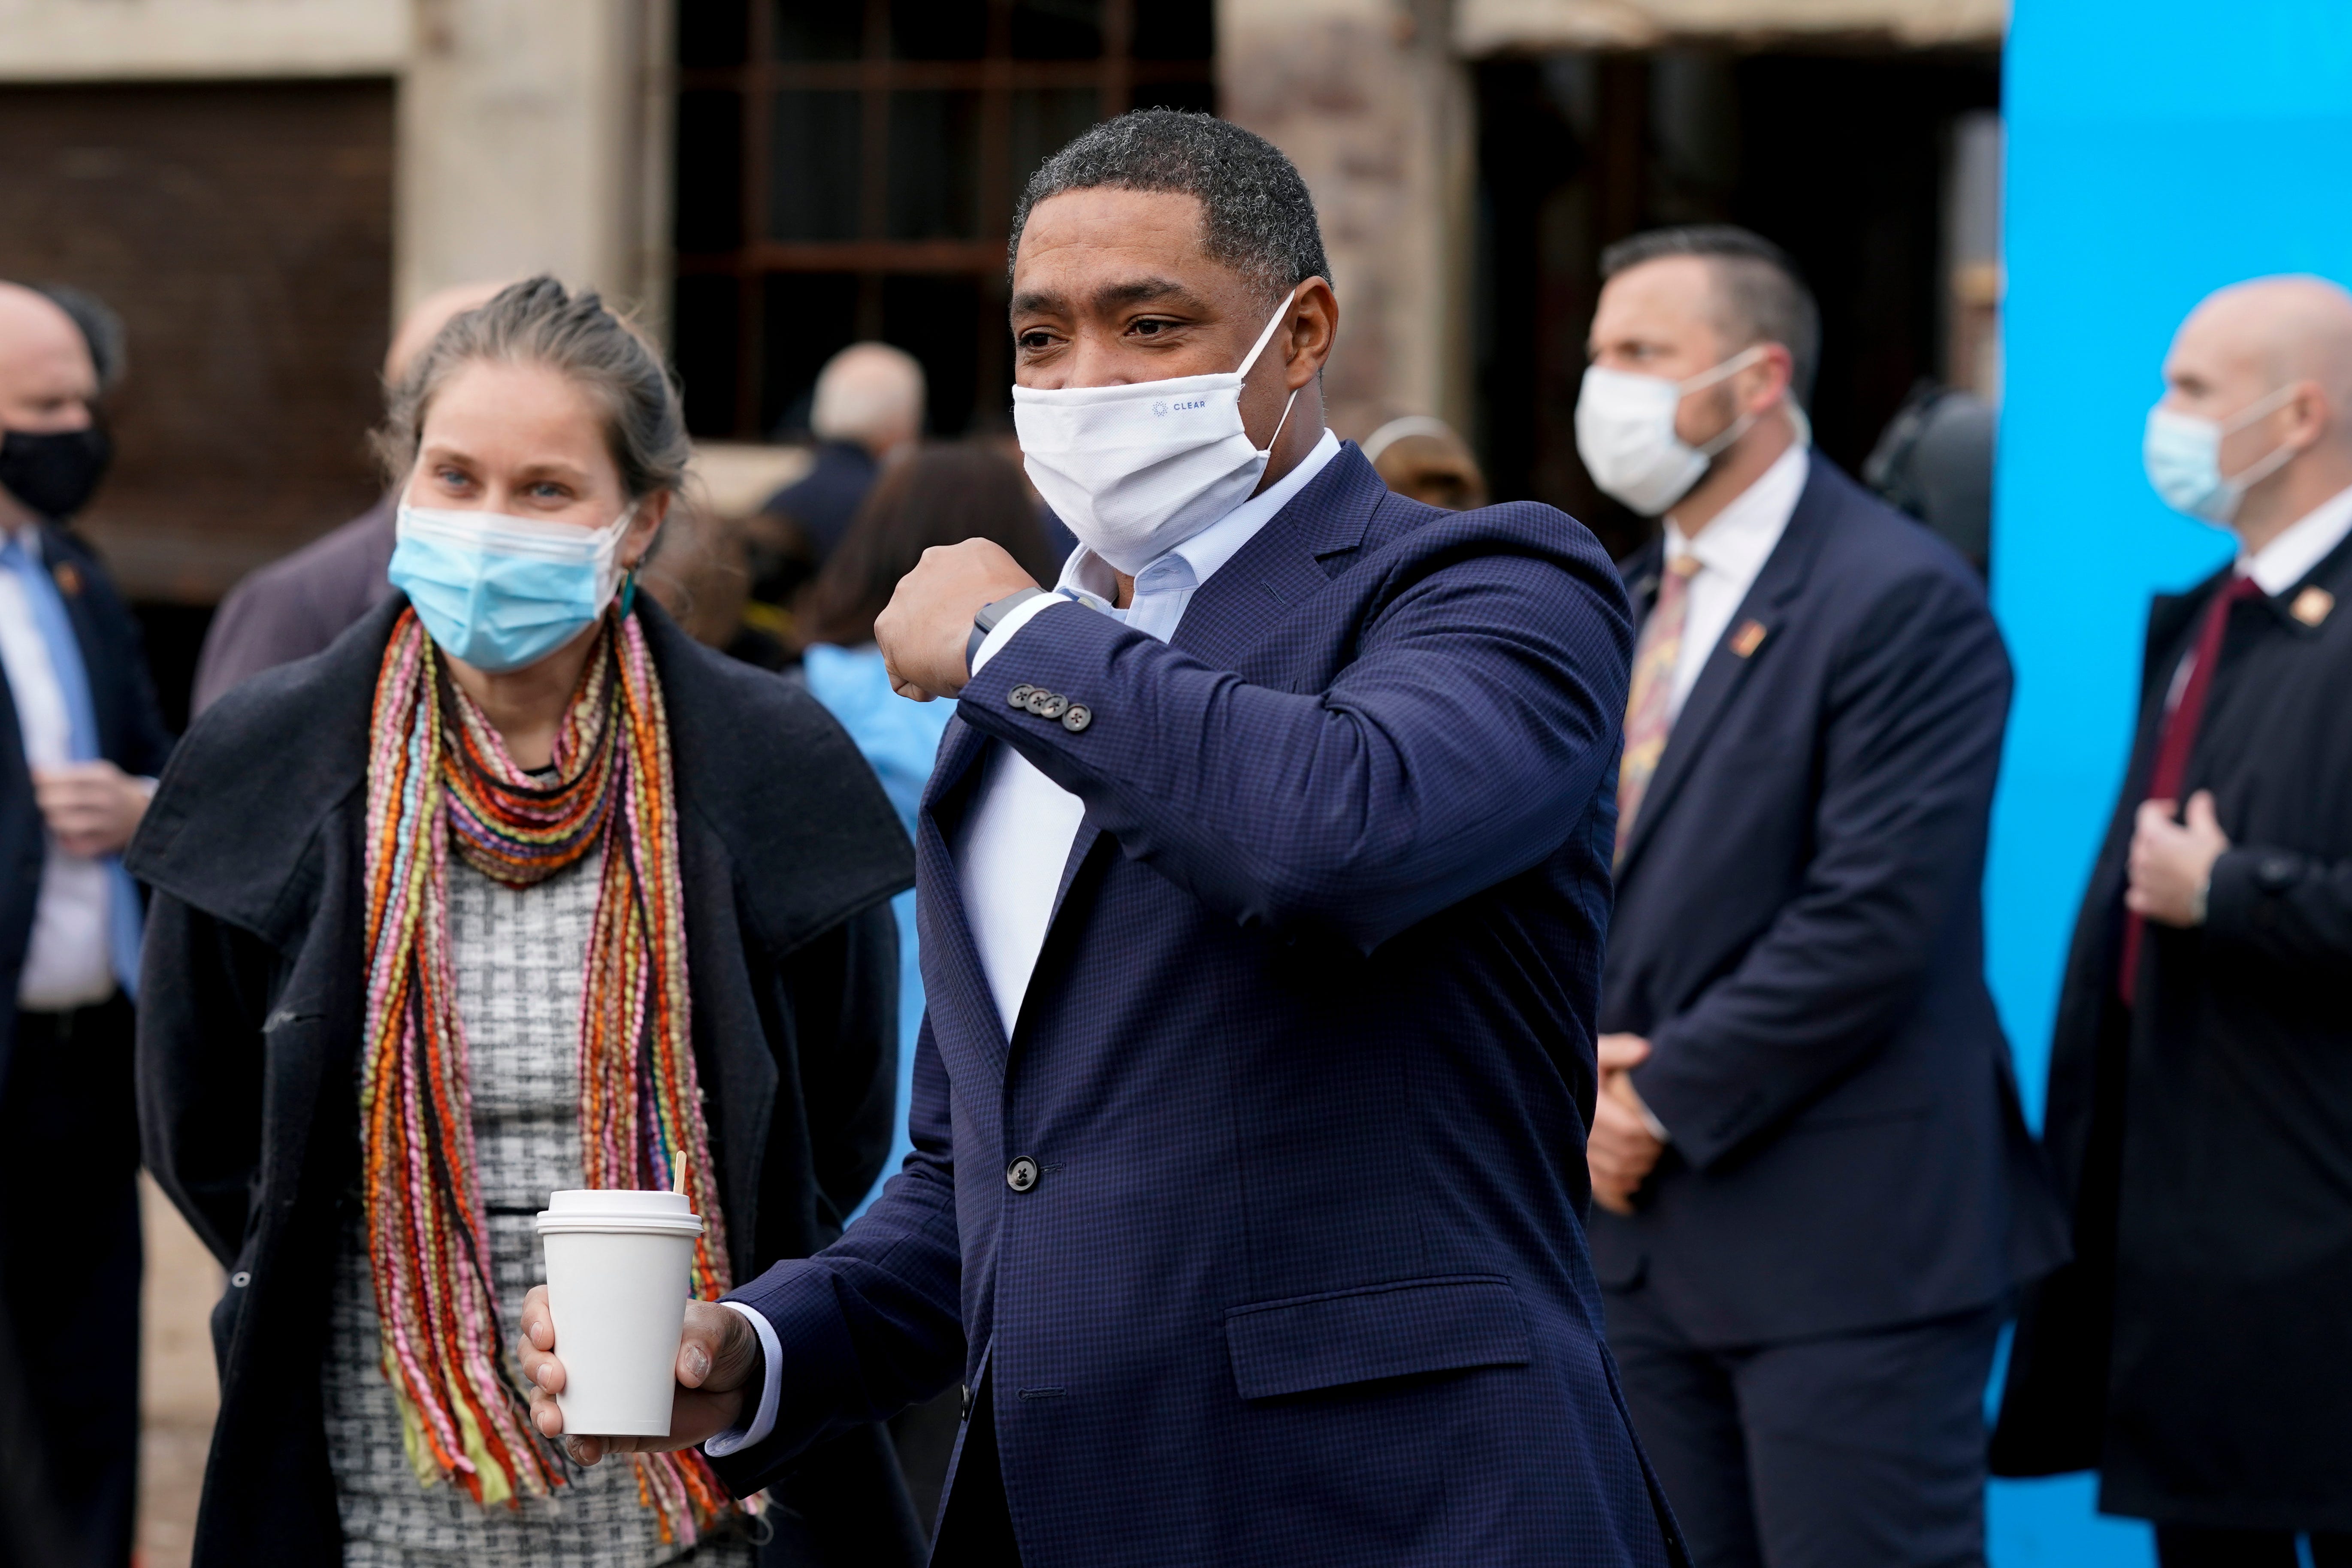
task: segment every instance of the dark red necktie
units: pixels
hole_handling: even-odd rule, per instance
[[[2262,595],[2262,588],[2249,576],[2238,576],[2212,596],[2200,626],[2189,671],[2178,700],[2161,724],[2156,756],[2145,799],[2179,801],[2207,695],[2235,605]],[[2146,921],[2138,913],[2127,911],[2118,975],[2119,993],[2127,1004],[2135,999],[2139,956],[2145,938]]]

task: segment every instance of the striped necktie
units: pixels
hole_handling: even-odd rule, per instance
[[[1701,567],[1696,556],[1686,554],[1669,558],[1661,577],[1655,605],[1643,626],[1634,654],[1617,795],[1618,817],[1614,860],[1622,862],[1644,795],[1664,752],[1675,719],[1671,700],[1685,628],[1690,580]]]

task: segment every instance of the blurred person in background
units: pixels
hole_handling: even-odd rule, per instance
[[[1786,255],[1744,229],[1661,229],[1609,248],[1577,416],[1580,453],[1601,489],[1664,523],[1660,539],[1622,564],[1639,622],[1616,802],[1616,900],[1602,980],[1600,1095],[1590,1144],[1593,1253],[1633,1417],[1702,1568],[1959,1568],[1982,1558],[1986,1380],[2011,1293],[2063,1256],[2063,1229],[2039,1172],[1982,969],[1979,884],[2010,689],[2010,668],[1976,574],[1945,544],[1871,497],[1811,447],[1801,405],[1818,358],[1819,313]]]
[[[1481,509],[1488,503],[1487,487],[1475,456],[1450,426],[1432,416],[1408,416],[1388,421],[1363,441],[1362,451],[1391,491],[1445,510]]]
[[[230,1274],[214,1321],[222,1402],[194,1543],[197,1568],[522,1562],[589,1568],[752,1563],[751,1527],[698,1453],[585,1473],[532,1432],[512,1351],[523,1295],[541,1277],[532,1218],[557,1188],[681,1189],[708,1226],[692,1277],[701,1297],[832,1240],[890,1147],[898,947],[887,900],[910,880],[907,835],[842,731],[805,693],[690,641],[634,580],[683,479],[688,451],[677,395],[656,350],[598,303],[544,277],[513,286],[445,327],[394,390],[380,444],[398,497],[393,595],[321,656],[248,680],[198,721],[150,812],[131,859],[154,889],[139,1041],[142,1122],[149,1168]],[[855,1426],[778,1482],[768,1563],[915,1563],[921,1538],[884,1432]]]
[[[1968,559],[1982,576],[1990,574],[1990,534],[1998,410],[1980,395],[1922,381],[1889,423],[1864,465],[1862,479],[1887,504],[1920,521]]]
[[[927,447],[888,469],[869,493],[858,517],[803,599],[800,624],[813,638],[800,667],[808,690],[835,716],[874,768],[909,834],[952,709],[946,703],[915,703],[895,694],[874,636],[874,624],[900,580],[919,563],[925,550],[973,539],[992,540],[1040,581],[1053,577],[1061,564],[1047,544],[1035,500],[1015,462],[989,444],[975,442]],[[893,900],[899,938],[899,1058],[893,1145],[884,1173],[896,1172],[912,1148],[908,1121],[917,1042],[925,1005],[912,889]],[[952,1395],[905,1412],[890,1423],[919,1518],[934,1517],[961,1414]]]
[[[134,622],[97,557],[63,526],[88,502],[106,469],[110,447],[97,408],[121,365],[121,332],[110,310],[85,295],[0,283],[0,861],[8,871],[0,902],[0,976],[15,1004],[0,1019],[0,1563],[9,1568],[119,1568],[131,1561],[137,1457],[141,1251],[132,1012],[142,920],[140,898],[119,857],[142,819],[170,747]]]
[[[207,630],[194,680],[190,711],[199,714],[226,691],[256,673],[318,653],[393,593],[386,573],[394,552],[395,497],[389,493],[365,512],[240,581],[221,602]],[[498,282],[457,285],[427,296],[403,319],[386,353],[383,375],[387,387],[400,384],[415,362],[451,318],[485,303],[504,286]]]
[[[819,443],[809,472],[771,496],[762,510],[764,526],[752,531],[752,625],[767,631],[787,648],[796,648],[807,639],[792,625],[791,606],[848,531],[866,494],[887,464],[913,447],[923,430],[928,384],[920,363],[903,350],[877,342],[860,342],[840,351],[826,363],[814,384],[809,418],[811,433]]]
[[[2163,1568],[2289,1568],[2304,1531],[2315,1563],[2352,1564],[2352,296],[2331,281],[2290,276],[2223,289],[2194,310],[2174,339],[2144,440],[2147,475],[2168,505],[2234,534],[2235,562],[2184,594],[2157,596],[2148,617],[2137,732],[2124,784],[2078,917],[2053,1033],[2044,1137],[2072,1215],[2076,1261],[2030,1295],[2012,1352],[1993,1457],[2004,1475],[2098,1468],[2102,1510],[2153,1521]]]

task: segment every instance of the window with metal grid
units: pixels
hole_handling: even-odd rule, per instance
[[[915,353],[929,375],[929,426],[940,436],[1003,426],[1010,362],[1004,325],[1004,249],[1013,202],[1035,166],[1088,124],[1136,106],[1213,110],[1212,0],[692,0],[679,6],[673,342],[697,436],[756,439],[804,426],[810,385],[825,359],[850,342],[878,337]]]

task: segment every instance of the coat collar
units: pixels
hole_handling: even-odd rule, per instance
[[[1617,870],[1621,883],[1654,834],[1726,711],[1755,667],[1769,655],[1793,604],[1805,590],[1834,510],[1847,501],[1854,486],[1816,452],[1803,489],[1780,538],[1710,655],[1675,722]],[[1654,542],[1630,563],[1631,589],[1645,620],[1663,561],[1663,542]]]
[[[173,756],[126,861],[137,878],[289,952],[302,941],[320,863],[318,837],[341,808],[363,803],[371,711],[383,647],[406,601],[397,594],[370,612],[319,656],[257,676],[210,709]],[[738,894],[770,953],[778,957],[909,884],[912,869],[905,837],[878,784],[845,734],[804,692],[691,642],[655,602],[641,598],[638,610],[662,689],[681,805],[720,840],[733,864]]]

